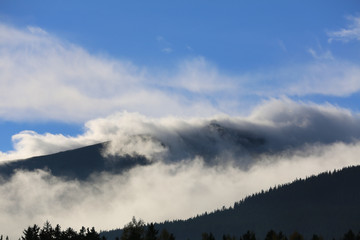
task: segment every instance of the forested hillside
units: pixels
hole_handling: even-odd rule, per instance
[[[233,207],[203,214],[186,220],[170,221],[154,225],[160,229],[164,228],[173,233],[179,239],[199,239],[202,233],[206,232],[214,235],[216,239],[220,239],[225,233],[230,235],[239,237],[249,230],[255,232],[260,239],[263,239],[268,231],[272,229],[277,232],[281,231],[288,236],[295,231],[301,232],[307,240],[315,233],[322,236],[326,239],[334,237],[338,238],[350,229],[360,230],[360,166],[342,169],[341,171],[328,172],[302,180],[297,180],[290,184],[276,187],[264,192],[252,195],[239,202],[235,203]],[[121,230],[116,230],[102,233],[110,240],[121,235]],[[241,189],[234,189],[234,191],[241,191]]]

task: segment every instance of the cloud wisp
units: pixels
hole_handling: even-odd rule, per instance
[[[350,16],[346,18],[351,22],[348,26],[347,28],[343,28],[337,31],[333,31],[328,33],[329,38],[329,42],[336,41],[348,42],[354,40],[359,41],[360,39],[360,17]]]

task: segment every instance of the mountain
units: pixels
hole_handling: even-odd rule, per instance
[[[11,177],[15,171],[20,169],[23,170],[32,171],[38,169],[45,169],[51,171],[52,175],[60,177],[65,177],[69,179],[77,179],[84,180],[94,173],[106,171],[113,173],[118,173],[139,164],[143,165],[147,163],[146,159],[141,156],[134,157],[128,156],[118,157],[120,156],[115,156],[103,157],[102,152],[107,143],[101,143],[93,145],[48,155],[36,157],[20,160],[7,162],[0,165],[0,175],[3,177]]]
[[[150,142],[163,148],[170,152],[164,161],[174,162],[201,156],[204,158],[206,164],[213,165],[218,164],[218,159],[225,150],[231,151],[234,156],[259,153],[268,150],[264,145],[266,140],[250,133],[237,129],[221,125],[215,122],[209,124],[201,127],[195,131],[186,131],[181,134],[175,134],[174,140],[169,136],[163,141],[153,136],[145,134],[132,135],[128,139],[128,144],[136,146]],[[116,155],[104,156],[104,152],[111,142],[106,142],[93,145],[52,154],[14,161],[10,161],[0,164],[0,176],[9,177],[18,169],[32,171],[38,169],[47,169],[55,176],[84,180],[94,173],[106,171],[112,173],[118,173],[138,165],[150,164],[151,161],[144,156],[139,154],[134,156],[127,155],[121,156]],[[239,167],[246,168],[249,164],[249,158],[237,158]]]
[[[333,237],[338,238],[351,228],[355,231],[360,231],[360,166],[343,169],[339,171],[328,172],[302,180],[297,180],[290,184],[279,186],[248,197],[236,203],[231,208],[218,210],[185,220],[168,221],[155,224],[158,229],[165,228],[179,239],[200,239],[203,232],[212,232],[217,239],[221,239],[223,234],[240,236],[249,230],[254,231],[261,240],[269,230],[282,231],[288,236],[295,231],[302,233],[306,238],[310,238],[314,233],[321,235],[326,239]],[[150,164],[145,157],[139,156],[134,157],[128,156],[113,156],[105,157],[102,153],[107,143],[101,143],[81,148],[22,160],[8,162],[0,165],[0,175],[5,178],[12,176],[17,169],[32,171],[36,169],[46,169],[51,171],[52,175],[72,179],[85,180],[94,173],[101,172],[120,173],[138,165]],[[121,229],[102,233],[110,240],[121,234]],[[221,130],[222,136],[232,139],[232,135],[226,135],[218,126],[214,125],[217,131]],[[241,189],[233,189],[233,191],[241,191]],[[254,138],[255,145],[259,144]],[[174,208],[178,207],[174,203]]]
[[[237,237],[241,236],[248,230],[255,232],[258,239],[263,239],[268,231],[272,229],[277,232],[281,231],[288,236],[295,231],[297,231],[304,235],[305,239],[310,239],[314,233],[322,236],[326,239],[337,238],[337,239],[350,229],[356,232],[360,230],[360,166],[345,168],[339,171],[328,172],[302,180],[297,180],[292,183],[269,189],[268,191],[252,195],[239,202],[235,203],[233,207],[226,209],[218,210],[185,220],[167,221],[163,223],[155,224],[156,228],[161,229],[165,228],[176,236],[176,239],[200,239],[203,232],[212,232],[217,239],[222,239],[223,234],[229,234]],[[121,235],[121,229],[101,233],[111,240]]]

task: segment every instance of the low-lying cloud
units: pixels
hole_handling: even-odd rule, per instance
[[[38,155],[42,155],[102,142],[109,142],[105,155],[143,155],[150,161],[179,161],[183,159],[201,157],[208,162],[227,159],[235,159],[243,164],[255,162],[257,154],[266,153],[276,153],[281,151],[300,148],[310,144],[329,144],[337,142],[350,143],[360,138],[360,119],[358,115],[332,105],[319,105],[311,103],[295,102],[287,98],[270,100],[256,107],[248,117],[233,117],[226,115],[220,115],[209,118],[193,118],[189,119],[172,117],[162,118],[152,118],[136,113],[123,112],[111,115],[105,118],[100,118],[89,121],[85,124],[85,130],[83,134],[76,136],[53,135],[48,133],[43,135],[28,131],[21,132],[13,137],[15,150],[0,155],[3,160],[11,160]]]
[[[22,230],[30,224],[36,223],[41,225],[47,220],[65,227],[72,227],[78,230],[83,225],[105,230],[124,226],[134,216],[141,218],[148,222],[187,218],[206,211],[211,211],[224,206],[230,206],[235,202],[250,194],[279,184],[288,182],[300,177],[304,177],[324,171],[341,168],[345,166],[359,164],[358,157],[360,153],[360,142],[350,144],[340,143],[325,145],[309,146],[299,151],[281,153],[274,155],[262,155],[259,163],[246,170],[235,167],[230,163],[226,164],[209,166],[202,158],[188,159],[171,163],[157,162],[150,165],[136,167],[121,175],[115,175],[103,173],[94,175],[88,181],[66,180],[53,176],[49,173],[44,171],[26,172],[19,171],[8,181],[0,184],[0,193],[2,197],[0,201],[0,224],[7,227],[2,230],[4,234],[8,234],[14,239],[18,237]]]
[[[321,172],[359,164],[360,146],[360,120],[358,115],[335,106],[296,102],[285,98],[271,100],[260,105],[247,117],[232,117],[224,115],[207,118],[182,119],[178,118],[150,118],[139,114],[123,112],[104,118],[95,119],[86,123],[84,134],[72,137],[48,134],[42,135],[31,132],[23,132],[15,137],[16,152],[2,153],[2,157],[10,159],[16,156],[31,156],[32,151],[41,149],[42,154],[73,148],[91,143],[110,141],[103,155],[143,155],[149,160],[149,165],[136,166],[121,174],[95,173],[85,181],[63,179],[43,170],[33,172],[19,171],[8,180],[3,180],[0,186],[0,193],[2,197],[0,201],[0,225],[6,225],[8,230],[2,233],[16,237],[27,225],[35,223],[41,224],[46,220],[79,229],[82,225],[93,226],[99,229],[109,229],[124,226],[134,215],[147,221],[158,221],[191,217],[199,213],[231,205],[249,194],[280,184]]]

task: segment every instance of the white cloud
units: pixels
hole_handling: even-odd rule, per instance
[[[359,91],[360,89],[360,69],[358,65],[350,62],[342,61],[333,61],[329,62],[321,62],[312,64],[307,67],[301,77],[300,76],[301,81],[298,81],[289,88],[289,92],[295,94],[303,95],[310,94],[318,94],[338,96],[348,96]]]
[[[360,17],[359,17],[350,16],[346,18],[350,21],[351,21],[351,25],[350,23],[347,28],[343,28],[337,31],[333,31],[328,33],[329,38],[329,42],[334,41],[332,40],[347,42],[353,40],[360,40]]]
[[[192,59],[181,62],[176,73],[172,78],[173,81],[165,81],[164,85],[175,88],[186,90],[193,93],[205,94],[205,95],[221,93],[225,92],[233,97],[236,94],[243,94],[239,92],[242,81],[241,77],[237,76],[228,76],[222,73],[213,65],[207,61],[202,57],[198,57]]]
[[[248,117],[215,116],[211,118],[180,118],[170,117],[154,118],[135,113],[124,112],[88,121],[85,125],[85,132],[81,135],[72,137],[68,136],[47,134],[42,135],[32,132],[23,132],[14,136],[16,152],[8,153],[7,157],[11,157],[29,154],[43,154],[103,141],[111,140],[107,154],[142,154],[150,160],[151,164],[144,166],[138,166],[118,175],[103,173],[94,175],[87,181],[65,180],[42,171],[28,172],[19,171],[8,181],[3,180],[0,186],[0,225],[7,225],[7,232],[2,232],[15,238],[19,237],[22,229],[33,223],[41,224],[46,220],[66,226],[70,226],[79,229],[82,225],[94,226],[98,229],[109,229],[122,226],[135,216],[150,222],[184,218],[225,206],[229,206],[247,195],[263,189],[321,172],[359,164],[360,146],[360,117],[348,110],[330,105],[297,102],[284,98],[267,101],[258,106]]]
[[[199,97],[190,101],[185,95],[170,93],[164,90],[153,76],[149,74],[145,68],[139,68],[128,62],[112,59],[108,57],[93,55],[80,47],[56,38],[39,28],[31,27],[21,30],[2,24],[0,30],[0,118],[10,120],[40,119],[57,120],[70,122],[87,120],[95,117],[107,115],[113,112],[122,110],[137,111],[151,115],[185,114],[184,115],[211,114],[218,112],[207,99]],[[172,75],[166,81],[171,81]]]
[[[298,96],[302,97],[307,95],[316,94],[327,96],[349,97],[351,95],[360,91],[360,68],[358,64],[350,61],[333,59],[325,53],[325,56],[319,55],[317,60],[308,63],[296,65],[287,66],[269,71],[265,71],[257,73],[249,74],[248,78],[257,83],[249,90],[254,92],[253,93],[264,97],[293,96]]]
[[[61,134],[54,134],[46,133],[42,135],[35,132],[27,130],[28,131],[23,131],[17,134],[12,137],[12,141],[15,149],[5,153],[0,152],[0,158],[2,161],[6,160],[21,159],[53,153],[76,148],[101,142],[104,140],[100,138],[97,139],[89,137],[87,135],[71,137],[72,136],[65,136]]]
[[[161,47],[161,51],[168,54],[172,52],[173,52],[173,48],[171,47],[171,43],[166,40],[163,36],[157,36],[157,38],[156,38],[158,43]]]
[[[21,132],[13,137],[15,150],[2,154],[1,159],[16,159],[38,155],[53,153],[58,151],[101,142],[112,141],[109,145],[108,154],[123,155],[127,154],[131,155],[138,154],[146,156],[150,161],[155,161],[167,159],[171,161],[178,161],[185,158],[193,158],[200,156],[210,163],[222,158],[237,158],[239,163],[244,166],[256,161],[256,157],[250,159],[248,156],[260,153],[283,151],[288,148],[296,149],[305,145],[318,143],[327,144],[339,141],[348,143],[360,138],[360,118],[347,110],[330,105],[318,105],[311,103],[298,103],[286,98],[267,101],[256,107],[248,117],[233,117],[226,115],[220,115],[208,118],[180,118],[170,117],[154,118],[135,113],[122,112],[103,118],[99,118],[89,121],[85,125],[85,132],[78,136],[68,136],[48,134],[43,135],[28,131]]]
[[[330,52],[318,53],[312,49],[308,49],[316,61],[308,63],[287,66],[269,71],[265,70],[244,73],[226,74],[201,56],[180,61],[178,65],[168,70],[157,70],[138,67],[131,63],[89,53],[85,49],[57,38],[37,27],[31,27],[20,29],[1,24],[0,29],[0,118],[7,120],[52,120],[70,122],[81,122],[120,111],[138,112],[151,116],[209,116],[220,113],[235,114],[249,112],[252,106],[262,98],[275,97],[280,95],[291,96],[305,96],[309,94],[319,94],[341,96],[348,96],[360,90],[359,66],[355,63],[335,59]],[[164,38],[158,37],[157,41],[164,42]],[[244,101],[247,97],[252,98],[252,103],[248,100]]]
[[[168,47],[167,48],[163,48],[162,51],[162,52],[166,53],[170,53],[173,52],[173,49]]]
[[[54,224],[58,223],[63,227],[72,227],[79,230],[81,226],[94,226],[98,229],[110,229],[124,226],[134,216],[141,218],[148,222],[187,218],[206,211],[211,211],[222,206],[230,206],[235,202],[250,194],[273,186],[291,181],[296,178],[309,176],[323,171],[337,169],[345,166],[359,164],[360,143],[351,144],[337,143],[331,145],[321,146],[313,146],[298,152],[291,152],[281,155],[265,155],[260,163],[245,171],[230,165],[207,166],[201,158],[190,159],[169,164],[161,162],[146,166],[140,166],[132,169],[123,175],[100,174],[87,181],[70,181],[55,177],[44,171],[28,172],[19,171],[8,181],[0,184],[0,224],[8,227],[1,232],[15,240],[28,225],[36,223],[40,225],[49,220]]]
[[[309,47],[308,52],[311,54],[314,59],[321,60],[333,60],[334,58],[330,50],[324,51],[326,52],[320,53],[316,52],[314,49],[310,48]]]

